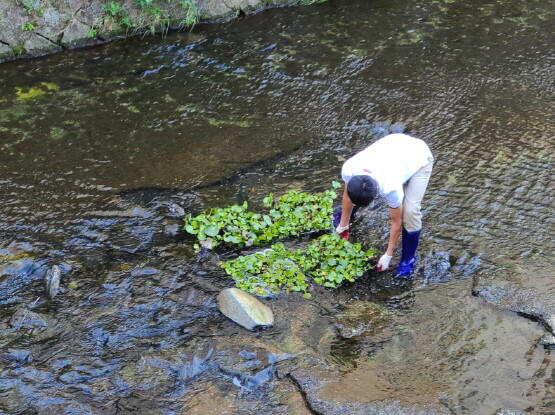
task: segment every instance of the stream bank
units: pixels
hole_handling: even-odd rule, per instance
[[[125,0],[119,1],[93,0],[22,0],[0,2],[0,63],[17,58],[26,58],[46,55],[64,50],[104,43],[117,38],[132,36],[165,36],[169,30],[188,30],[197,24],[226,20],[274,7],[314,3],[309,0],[147,0]]]

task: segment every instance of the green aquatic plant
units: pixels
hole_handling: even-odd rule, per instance
[[[23,100],[36,98],[36,97],[44,95],[59,90],[59,86],[57,84],[46,82],[41,82],[39,86],[36,86],[28,88],[19,87],[15,87],[17,99]]]
[[[257,295],[266,295],[273,293],[296,291],[301,291],[306,298],[311,297],[308,292],[309,284],[307,276],[311,276],[315,283],[332,288],[336,288],[345,281],[353,282],[356,278],[362,276],[365,271],[372,268],[368,260],[373,258],[378,250],[363,250],[360,244],[353,244],[335,234],[323,235],[312,242],[307,250],[290,251],[286,250],[282,243],[273,244],[270,249],[257,253],[237,258],[220,264],[224,271],[234,279],[238,288]]]
[[[208,118],[209,125],[216,126],[220,127],[218,126],[227,125],[236,126],[246,128],[250,126],[250,123],[247,121],[232,121],[220,120],[213,118]]]
[[[212,248],[222,243],[237,245],[241,247],[261,244],[276,239],[291,236],[297,236],[304,232],[318,231],[328,229],[333,208],[333,201],[337,196],[334,190],[313,194],[293,190],[277,198],[272,193],[263,200],[264,207],[268,209],[266,213],[261,214],[247,211],[248,207],[247,202],[240,206],[236,205],[225,208],[210,209],[195,217],[188,215],[185,219],[184,229],[191,234],[196,235],[201,245],[208,248]],[[339,183],[334,182],[334,188],[340,187]],[[199,244],[194,247],[199,250]]]
[[[327,235],[324,235],[312,242],[304,255],[302,267],[304,271],[312,275],[316,283],[329,287],[335,288],[345,280],[353,282],[356,277],[362,276],[365,271],[372,267],[368,264],[368,260],[374,257],[377,253],[377,249],[363,250],[360,243],[353,244],[346,240],[340,238],[337,233]]]
[[[290,292],[293,291],[303,292],[305,297],[310,297],[310,294],[305,291],[308,289],[308,283],[305,275],[296,261],[295,255],[285,249],[282,243],[277,243],[265,251],[246,256],[241,256],[234,260],[225,262],[220,264],[223,269],[236,281],[236,286],[245,291],[254,294],[266,296],[272,293],[276,294],[282,291]]]
[[[218,208],[210,209],[202,214],[195,217],[188,215],[185,219],[185,224],[184,228],[187,232],[196,236],[201,245],[210,248],[214,247],[221,243],[235,244],[241,246],[252,246],[258,239],[257,234],[266,227],[271,224],[271,220],[266,220],[262,215],[247,211],[248,205],[246,201],[243,205],[235,205],[224,208]],[[198,250],[199,246],[195,244],[195,248]]]

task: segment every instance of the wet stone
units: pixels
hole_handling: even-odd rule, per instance
[[[423,268],[422,272],[423,282],[425,284],[443,281],[450,277],[450,270],[451,266],[450,261],[450,256],[448,252],[439,252],[435,253],[430,253],[420,261],[423,263]]]
[[[168,208],[167,216],[173,218],[181,218],[185,216],[185,210],[180,206],[175,203],[172,203]]]
[[[28,310],[24,308],[20,308],[13,314],[10,320],[9,325],[13,328],[21,328],[23,327],[39,329],[45,329],[49,326],[48,317]]]
[[[552,334],[546,334],[539,340],[538,344],[545,347],[547,349],[555,349],[555,336]]]
[[[138,268],[140,269],[136,269],[131,272],[131,276],[135,277],[142,276],[147,276],[154,275],[158,273],[158,270],[151,268]]]
[[[253,359],[257,356],[255,355],[257,354],[249,352],[245,350],[243,350],[238,353],[241,357],[242,357],[249,360]]]
[[[331,371],[321,363],[314,363],[310,368],[293,370],[289,375],[291,379],[306,398],[307,405],[311,408],[311,412],[326,415],[341,415],[345,414],[354,415],[445,415],[452,413],[435,403],[408,404],[395,400],[389,400],[369,402],[345,402],[342,396],[342,391],[331,388],[326,389],[326,385],[333,385],[338,379],[337,373]]]
[[[21,350],[9,349],[4,353],[0,353],[0,363],[4,362],[12,366],[12,367],[16,367],[27,363],[32,362],[33,358],[30,352],[26,350]]]
[[[383,306],[373,303],[360,302],[346,303],[344,310],[340,312],[335,316],[336,320],[335,326],[340,336],[346,339],[360,336],[364,334],[370,335],[379,333],[381,331],[391,323],[391,315]]]
[[[252,296],[236,288],[229,288],[222,291],[217,297],[219,309],[224,315],[240,325],[250,330],[260,326],[264,327],[271,326],[274,321],[273,313],[271,309]]]
[[[511,280],[497,277],[491,277],[487,275],[480,275],[474,279],[473,294],[492,304],[504,309],[510,310],[540,321],[546,325],[550,331],[555,330],[555,297],[552,292],[543,290],[538,287],[544,281],[549,282],[552,276],[545,272],[540,273],[530,272],[529,273],[511,276]]]
[[[505,409],[500,409],[493,415],[524,415],[524,412],[520,410],[514,409],[507,409],[503,408]]]
[[[286,360],[294,359],[296,355],[288,354],[274,354],[272,353],[268,355],[268,363],[271,364],[277,363]]]
[[[43,37],[36,35],[34,35],[25,41],[23,46],[26,51],[33,54],[48,52],[58,51],[62,49],[61,47]]]
[[[64,29],[63,34],[61,41],[61,44],[66,47],[71,47],[79,44],[86,43],[83,39],[87,39],[90,28],[90,26],[84,24],[77,20],[72,20],[70,24]]]
[[[0,58],[1,60],[4,56],[8,56],[12,54],[12,48],[9,46],[3,43],[0,43]]]
[[[56,296],[59,290],[60,286],[61,270],[58,265],[55,265],[46,272],[44,279],[45,287],[48,297],[52,298]]]

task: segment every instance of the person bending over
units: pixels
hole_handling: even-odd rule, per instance
[[[377,195],[384,197],[388,203],[391,222],[389,241],[386,251],[378,261],[377,271],[387,270],[400,236],[402,233],[402,254],[398,269],[398,275],[405,276],[412,272],[414,265],[416,252],[422,227],[421,203],[431,175],[434,158],[426,142],[405,134],[390,134],[380,139],[345,162],[341,174],[345,184],[340,215],[336,230],[342,238],[349,239],[349,223],[353,209],[368,206]]]

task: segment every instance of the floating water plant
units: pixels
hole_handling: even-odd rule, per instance
[[[304,250],[290,251],[284,248],[283,243],[276,243],[269,249],[219,264],[236,282],[238,288],[257,295],[268,295],[273,293],[297,291],[309,298],[309,276],[315,283],[334,288],[346,281],[353,281],[367,270],[373,267],[367,262],[376,254],[376,250],[363,250],[360,244],[354,244],[342,239],[335,233],[323,235],[316,239]],[[332,189],[321,193],[311,194],[293,190],[281,196],[277,197],[272,194],[263,199],[263,206],[267,209],[265,213],[256,213],[248,211],[248,202],[223,208],[210,209],[195,217],[188,215],[185,219],[185,230],[189,233],[197,236],[199,243],[194,246],[198,251],[201,247],[212,248],[220,244],[235,245],[241,247],[263,244],[275,239],[298,235],[304,232],[327,230],[331,229],[331,218],[336,191]],[[341,185],[334,181],[333,188],[338,189]]]
[[[304,271],[311,274],[315,282],[324,286],[334,288],[341,284],[345,280],[352,282],[358,277],[362,276],[366,270],[372,268],[367,261],[377,254],[377,249],[363,250],[360,243],[353,244],[346,240],[342,239],[336,233],[324,235],[313,241],[306,251],[303,255],[303,260],[302,267]]]
[[[259,295],[268,295],[272,293],[278,293],[283,290],[287,292],[294,291],[301,291],[307,294],[308,284],[305,276],[297,262],[300,262],[296,255],[292,252],[286,250],[282,243],[277,243],[265,251],[246,256],[241,256],[234,260],[222,263],[221,266],[236,282],[236,286],[244,291]]]
[[[208,248],[212,248],[222,243],[237,245],[241,247],[261,244],[276,239],[291,236],[297,236],[304,232],[324,230],[330,228],[330,217],[333,207],[333,201],[337,196],[335,190],[329,190],[321,193],[311,194],[293,190],[286,194],[276,198],[272,193],[263,200],[264,207],[269,210],[264,214],[247,211],[248,207],[247,201],[242,205],[235,205],[225,208],[210,209],[195,217],[188,215],[185,219],[184,229],[191,234],[196,235],[201,245]],[[340,187],[339,183],[334,182],[334,188]]]
[[[359,243],[353,244],[335,234],[324,235],[313,241],[307,250],[290,251],[286,250],[282,243],[275,244],[269,249],[262,252],[240,257],[234,260],[221,263],[221,267],[235,280],[238,288],[257,295],[266,295],[283,291],[301,291],[305,297],[309,298],[307,276],[311,276],[314,282],[328,287],[335,288],[345,281],[353,282],[356,278],[362,276],[365,271],[372,268],[368,260],[374,257],[377,251],[373,250],[364,251]]]

